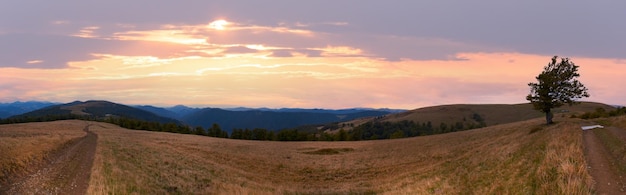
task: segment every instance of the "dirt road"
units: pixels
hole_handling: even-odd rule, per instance
[[[584,149],[586,160],[588,164],[591,176],[595,179],[595,183],[596,194],[605,194],[609,195],[614,194],[626,194],[626,185],[624,182],[626,179],[617,172],[611,162],[611,156],[606,148],[602,143],[593,130],[588,130],[583,132]],[[626,141],[626,136],[620,135],[625,131],[613,127],[609,127],[610,131],[617,136]]]
[[[88,130],[91,125],[87,125],[83,130],[87,133],[87,135],[68,144],[60,150],[56,152],[51,156],[50,160],[37,171],[23,178],[19,178],[17,182],[11,184],[8,190],[4,192],[0,192],[0,194],[85,194],[87,190],[94,158],[97,142],[97,135]]]

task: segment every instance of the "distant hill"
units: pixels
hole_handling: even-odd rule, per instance
[[[180,121],[181,115],[177,113],[172,111],[165,108],[158,107],[147,105],[144,105],[140,106],[133,106],[133,107],[150,112],[157,115],[164,117],[176,119]]]
[[[181,118],[190,114],[196,112],[200,110],[200,108],[195,108],[189,107],[182,105],[176,105],[176,106],[165,108],[163,108],[174,113],[178,116],[177,117]]]
[[[21,114],[40,109],[46,107],[59,104],[59,103],[46,102],[32,101],[25,102],[15,101],[17,102],[9,103],[0,103],[0,118],[7,118],[12,116]]]
[[[267,108],[247,108],[243,107],[231,108],[193,108],[181,105],[165,108],[144,105],[135,107],[155,114],[164,117],[173,118],[192,126],[201,126],[205,128],[211,127],[214,123],[219,124],[222,129],[229,132],[234,128],[242,129],[249,128],[247,129],[262,128],[272,130],[277,130],[297,127],[305,125],[316,125],[334,122],[340,122],[365,117],[383,116],[392,113],[396,113],[405,110],[357,108],[336,110],[326,109],[314,109],[292,108],[271,109]]]
[[[389,112],[372,110],[362,110],[339,114],[332,113],[331,111],[319,112],[312,112],[305,109],[298,111],[283,112],[273,111],[252,110],[240,111],[232,111],[215,108],[205,108],[182,117],[181,121],[194,126],[202,126],[207,128],[216,123],[220,125],[222,129],[230,132],[233,128],[243,129],[247,128],[251,129],[256,128],[262,128],[272,130],[278,130],[288,128],[292,128],[304,125],[319,124],[352,120],[357,118],[373,116],[382,116],[390,113]]]
[[[33,118],[51,116],[64,116],[69,115],[88,116],[98,118],[103,118],[109,116],[116,116],[152,122],[171,123],[175,123],[180,124],[180,122],[174,119],[160,116],[148,111],[124,105],[105,101],[95,101],[94,100],[85,102],[77,101],[65,104],[51,106],[12,117],[10,118],[26,118],[28,117]]]
[[[238,107],[236,108],[224,108],[224,110],[233,111],[259,111],[282,112],[297,112],[316,113],[320,113],[343,114],[349,114],[361,112],[366,111],[379,111],[389,113],[398,113],[407,111],[408,110],[381,108],[382,109],[364,108],[360,108],[338,109],[317,109],[295,108],[281,108],[277,109],[263,108],[254,108]]]

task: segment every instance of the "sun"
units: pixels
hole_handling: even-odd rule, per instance
[[[221,20],[216,20],[210,23],[209,26],[211,28],[218,30],[224,30],[227,25],[230,24],[228,21],[220,19]]]

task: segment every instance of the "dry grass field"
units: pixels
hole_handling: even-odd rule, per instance
[[[16,176],[24,175],[36,169],[47,160],[56,151],[60,149],[86,134],[83,129],[88,122],[72,120],[73,121],[64,121],[36,123],[0,125],[0,184],[7,182]]]
[[[546,127],[542,125],[543,120],[538,119],[460,132],[431,136],[389,140],[350,142],[276,142],[221,139],[190,135],[127,130],[110,124],[98,123],[89,128],[99,136],[88,193],[93,194],[264,194],[343,194],[348,193],[373,194],[592,194],[592,179],[587,171],[582,148],[582,135],[578,120],[559,118],[557,125]]]

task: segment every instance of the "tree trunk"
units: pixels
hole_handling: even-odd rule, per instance
[[[552,119],[553,119],[553,114],[550,109],[549,109],[545,111],[546,115],[546,124],[549,125],[554,123]]]

